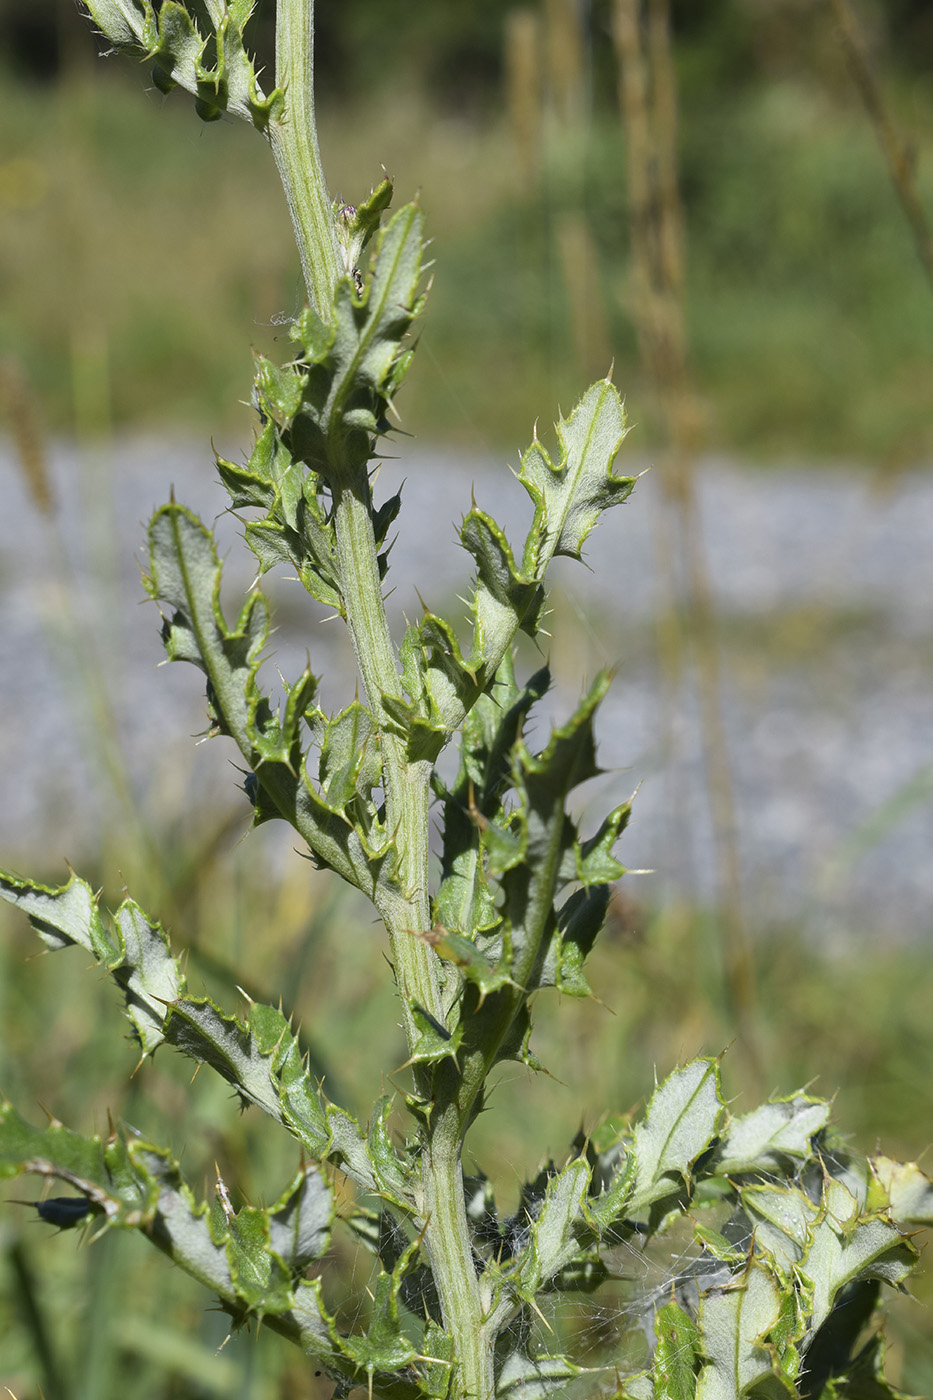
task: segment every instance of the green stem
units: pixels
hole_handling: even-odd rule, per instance
[[[387,818],[398,852],[398,882],[402,894],[376,898],[388,931],[409,1047],[413,1051],[420,1035],[411,1010],[414,1003],[440,1022],[444,1016],[438,958],[419,935],[431,927],[428,883],[430,762],[409,762],[403,742],[384,730],[384,697],[404,698],[397,657],[389,631],[379,573],[367,473],[334,471],[334,524],[345,612],[369,708],[382,728]],[[285,112],[270,128],[270,141],[289,204],[309,295],[318,313],[329,321],[342,266],[316,136],[313,79],[313,0],[277,0],[276,84],[285,91]],[[440,1298],[444,1323],[454,1347],[457,1379],[452,1393],[470,1400],[488,1400],[493,1388],[492,1360],[466,1214],[461,1158],[461,1121],[454,1108],[432,1115],[426,1103],[422,1171],[424,1243]],[[416,1089],[423,1099],[430,1095],[430,1071],[416,1067]]]
[[[488,1400],[493,1388],[492,1360],[466,1212],[461,1159],[462,1121],[455,1104],[449,1102],[444,1111],[429,1112],[422,1157],[422,1207],[425,1246],[440,1299],[444,1324],[454,1344],[458,1379],[452,1392],[472,1400]],[[412,1014],[412,1003],[418,1004],[438,1021],[444,1020],[437,956],[417,934],[431,928],[428,880],[430,761],[409,762],[401,741],[383,730],[387,819],[398,849],[402,902],[378,901],[387,928],[400,994],[409,1049],[414,1049],[419,1033]],[[381,722],[384,716],[383,696],[401,697],[401,683],[384,607],[365,473],[355,484],[339,487],[335,499],[334,523],[345,611],[369,707]],[[419,1095],[430,1093],[430,1075],[415,1072]]]
[[[402,899],[376,897],[389,932],[410,1049],[418,1035],[409,1004],[414,1001],[437,1020],[443,1017],[436,956],[418,935],[431,927],[428,874],[430,763],[408,763],[402,741],[383,731],[381,738],[385,767],[387,821],[397,843]],[[401,683],[383,600],[366,475],[360,481],[336,488],[334,518],[338,560],[347,620],[368,705],[381,727],[384,717],[383,696],[402,698]]]
[[[323,173],[317,137],[314,102],[314,0],[276,0],[276,85],[286,93],[283,114],[269,126],[269,139],[290,210],[309,298],[321,317],[328,317],[341,268],[340,257],[334,226],[332,207]]]
[[[492,1345],[496,1333],[489,1332],[466,1214],[461,1161],[461,1127],[459,1114],[453,1106],[432,1118],[429,1139],[425,1146],[422,1171],[425,1225],[424,1243],[441,1304],[444,1325],[453,1341],[457,1370],[449,1393],[469,1400],[491,1400],[494,1388]]]

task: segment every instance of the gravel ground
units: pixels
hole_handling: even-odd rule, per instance
[[[858,936],[904,942],[933,931],[933,639],[933,475],[905,474],[881,493],[869,473],[841,469],[742,471],[725,461],[707,460],[699,475],[702,530],[722,628],[724,714],[731,752],[747,905],[754,928],[802,919],[819,940],[844,945]],[[11,451],[0,442],[0,555],[2,683],[0,849],[4,865],[25,868],[38,852],[75,862],[92,856],[113,801],[100,754],[125,755],[135,790],[159,824],[242,801],[223,741],[196,746],[189,737],[205,728],[200,680],[189,666],[155,669],[161,656],[155,611],[139,608],[142,523],[170,490],[209,520],[225,509],[207,449],[131,438],[94,457],[62,445],[51,454],[57,521],[49,528],[28,500]],[[594,808],[638,787],[633,823],[619,851],[626,864],[655,872],[632,878],[631,893],[647,899],[678,890],[711,895],[714,865],[696,701],[690,684],[668,705],[654,660],[653,621],[664,590],[656,552],[659,530],[658,473],[647,473],[626,508],[608,515],[588,542],[588,570],[560,560],[551,649],[556,691],[538,727],[565,711],[598,665],[619,666],[601,721],[600,759],[609,774],[593,783]],[[456,522],[474,494],[515,539],[528,514],[525,495],[501,464],[420,446],[382,468],[380,495],[405,478],[405,507],[391,561],[392,617],[418,616],[420,602],[446,607],[468,582],[470,561],[456,546]],[[328,708],[346,702],[353,661],[338,623],[320,621],[293,582],[275,583],[280,623],[274,659],[287,677],[300,668],[308,645]],[[250,554],[236,544],[237,522],[221,515],[217,529],[228,558],[227,615],[251,581]],[[88,695],[103,696],[103,719],[90,717]],[[83,655],[91,684],[77,678],[74,655]],[[644,465],[622,451],[624,468],[636,473]]]

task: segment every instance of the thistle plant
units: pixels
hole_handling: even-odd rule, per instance
[[[529,744],[526,721],[549,687],[548,668],[516,676],[515,641],[541,633],[548,565],[560,554],[577,560],[601,515],[626,501],[635,483],[614,467],[627,427],[621,399],[609,378],[592,385],[558,427],[555,457],[534,438],[518,474],[532,505],[531,527],[519,545],[475,502],[459,528],[472,573],[469,637],[428,609],[394,647],[384,600],[389,534],[402,502],[374,500],[372,467],[413,356],[412,329],[425,309],[423,212],[415,202],[388,216],[393,186],[385,179],[355,208],[329,199],[313,124],[313,0],[277,0],[275,89],[264,93],[244,36],[251,0],[86,0],[91,19],[112,44],[144,56],[160,89],[187,88],[205,121],[229,113],[250,122],[268,143],[285,187],[309,298],[291,327],[292,355],[284,365],[257,359],[255,442],[247,462],[216,464],[261,576],[281,564],[347,626],[360,672],[357,694],[336,715],[323,712],[311,668],[270,694],[261,668],[270,630],[270,605],[257,583],[233,621],[211,530],[174,498],[151,519],[146,591],[159,604],[166,655],[203,671],[212,732],[244,768],[253,824],[287,821],[314,862],[364,893],[381,917],[409,1055],[392,1093],[378,1097],[365,1124],[328,1098],[305,1064],[296,1031],[276,1007],[252,1002],[241,1017],[190,991],[165,931],[130,898],[110,913],[78,876],[56,889],[7,874],[0,887],[51,950],[79,944],[116,982],[143,1059],[167,1044],[216,1073],[295,1140],[296,1173],[272,1206],[235,1206],[225,1185],[202,1201],[169,1150],[116,1123],[104,1139],[53,1122],[36,1129],[6,1101],[0,1108],[0,1176],[30,1173],[69,1194],[39,1198],[39,1215],[64,1229],[135,1230],[208,1288],[237,1327],[261,1322],[297,1346],[343,1395],[357,1386],[392,1400],[549,1396],[568,1389],[645,1400],[897,1396],[884,1378],[881,1333],[869,1326],[882,1283],[901,1288],[918,1255],[907,1227],[931,1220],[933,1188],[916,1166],[853,1153],[830,1127],[828,1104],[801,1091],[736,1116],[724,1105],[717,1058],[683,1064],[655,1088],[641,1117],[593,1106],[595,1125],[523,1187],[516,1211],[500,1214],[487,1178],[463,1169],[464,1147],[497,1065],[512,1059],[538,1070],[532,1042],[532,1003],[544,989],[590,997],[586,964],[623,868],[614,852],[631,813],[624,802],[587,834],[567,808],[575,788],[598,773],[593,723],[611,678],[601,673],[540,750]],[[619,1356],[575,1356],[539,1318],[560,1298],[592,1297],[656,1237],[686,1228],[693,1243],[663,1289],[637,1303],[646,1344],[639,1368]],[[321,1289],[332,1232],[341,1230],[373,1255],[372,1306],[354,1331],[339,1326]],[[431,888],[428,833],[436,817],[442,833],[439,878]],[[444,782],[437,761],[452,744],[460,751],[455,776]]]

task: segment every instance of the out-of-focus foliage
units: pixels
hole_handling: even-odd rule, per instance
[[[849,78],[826,3],[718,2],[675,6],[675,44],[681,108],[681,173],[688,241],[688,330],[704,412],[703,439],[757,456],[826,454],[914,465],[933,449],[927,370],[933,351],[931,297],[872,133]],[[7,290],[0,316],[0,341],[24,360],[52,426],[143,424],[164,416],[198,427],[228,415],[248,367],[236,329],[249,317],[256,348],[270,354],[281,323],[296,311],[299,275],[283,206],[259,140],[238,141],[228,121],[192,133],[183,99],[150,93],[150,103],[166,104],[157,131],[137,92],[145,73],[93,64],[93,45],[70,5],[6,2],[0,51],[17,76],[0,99],[0,266]],[[324,163],[341,171],[340,195],[352,202],[373,185],[380,159],[401,190],[420,188],[442,256],[421,379],[406,405],[406,429],[513,445],[543,398],[568,403],[613,360],[628,393],[638,393],[640,369],[631,319],[625,162],[606,0],[590,9],[581,125],[570,133],[549,117],[539,126],[539,177],[524,185],[508,111],[503,7],[492,4],[421,6],[356,1],[319,10],[317,47]],[[933,104],[921,73],[933,46],[929,6],[917,3],[870,5],[858,8],[892,112],[917,152],[920,197],[933,209]],[[595,333],[581,349],[563,262],[567,217],[581,214],[589,239],[584,256]],[[270,5],[261,5],[251,24],[269,76]],[[404,95],[383,103],[377,69],[405,73]],[[171,296],[158,273],[168,258],[177,263]],[[536,101],[545,105],[550,79],[543,59]],[[490,412],[488,385],[510,385]],[[57,276],[68,285],[72,310],[66,318]],[[251,218],[237,217],[247,183]],[[377,110],[378,147],[369,140]],[[103,122],[118,103],[119,123]],[[209,183],[211,208],[199,197]]]

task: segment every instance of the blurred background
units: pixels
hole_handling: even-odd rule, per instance
[[[538,1052],[557,1080],[504,1074],[472,1147],[507,1204],[544,1152],[560,1157],[581,1122],[637,1105],[651,1081],[688,1055],[723,1051],[726,1089],[740,1098],[807,1085],[836,1098],[836,1120],[858,1147],[918,1158],[933,1132],[933,743],[933,240],[933,8],[917,0],[539,0],[526,4],[349,0],[317,9],[321,148],[332,194],[355,203],[388,171],[399,203],[419,193],[436,261],[426,317],[376,494],[407,484],[390,576],[394,627],[427,603],[457,616],[470,565],[454,542],[472,494],[518,538],[529,512],[508,466],[610,366],[634,424],[617,466],[643,476],[629,504],[593,532],[586,562],[557,567],[550,632],[554,691],[537,724],[541,739],[600,665],[619,668],[600,731],[604,776],[582,795],[593,816],[638,789],[620,856],[635,872],[621,884],[592,978],[606,1007],[540,1002]],[[263,140],[234,120],[201,125],[186,93],[158,94],[144,66],[109,56],[71,0],[0,0],[0,688],[0,864],[60,884],[70,862],[116,906],[126,886],[186,950],[190,984],[234,1008],[240,988],[294,1011],[328,1092],[365,1117],[377,1087],[404,1059],[379,932],[366,905],[306,864],[273,826],[250,835],[242,779],[222,744],[195,744],[205,725],[202,691],[191,667],[161,669],[156,613],[138,605],[146,519],[171,491],[218,526],[230,616],[253,574],[213,473],[213,450],[237,460],[250,449],[251,350],[283,358],[302,291],[287,209]],[[231,1339],[198,1290],[128,1239],[58,1240],[23,1207],[9,1205],[0,1218],[0,1380],[18,1399],[311,1396],[319,1383],[267,1336]],[[184,1153],[189,1178],[209,1190],[215,1161],[251,1200],[275,1198],[295,1165],[291,1146],[232,1116],[227,1093],[168,1058],[140,1069],[117,1027],[115,1000],[74,954],[39,959],[24,921],[0,911],[0,1086],[21,1111],[41,1121],[39,1103],[77,1129],[106,1131],[108,1110]],[[284,578],[269,580],[277,611],[274,663],[289,677],[309,652],[328,707],[345,704],[354,687],[350,649]],[[933,1394],[932,1288],[923,1277],[890,1322],[892,1374],[908,1393]],[[348,1326],[366,1297],[350,1251],[341,1259]],[[255,48],[271,73],[271,2],[253,20]]]

